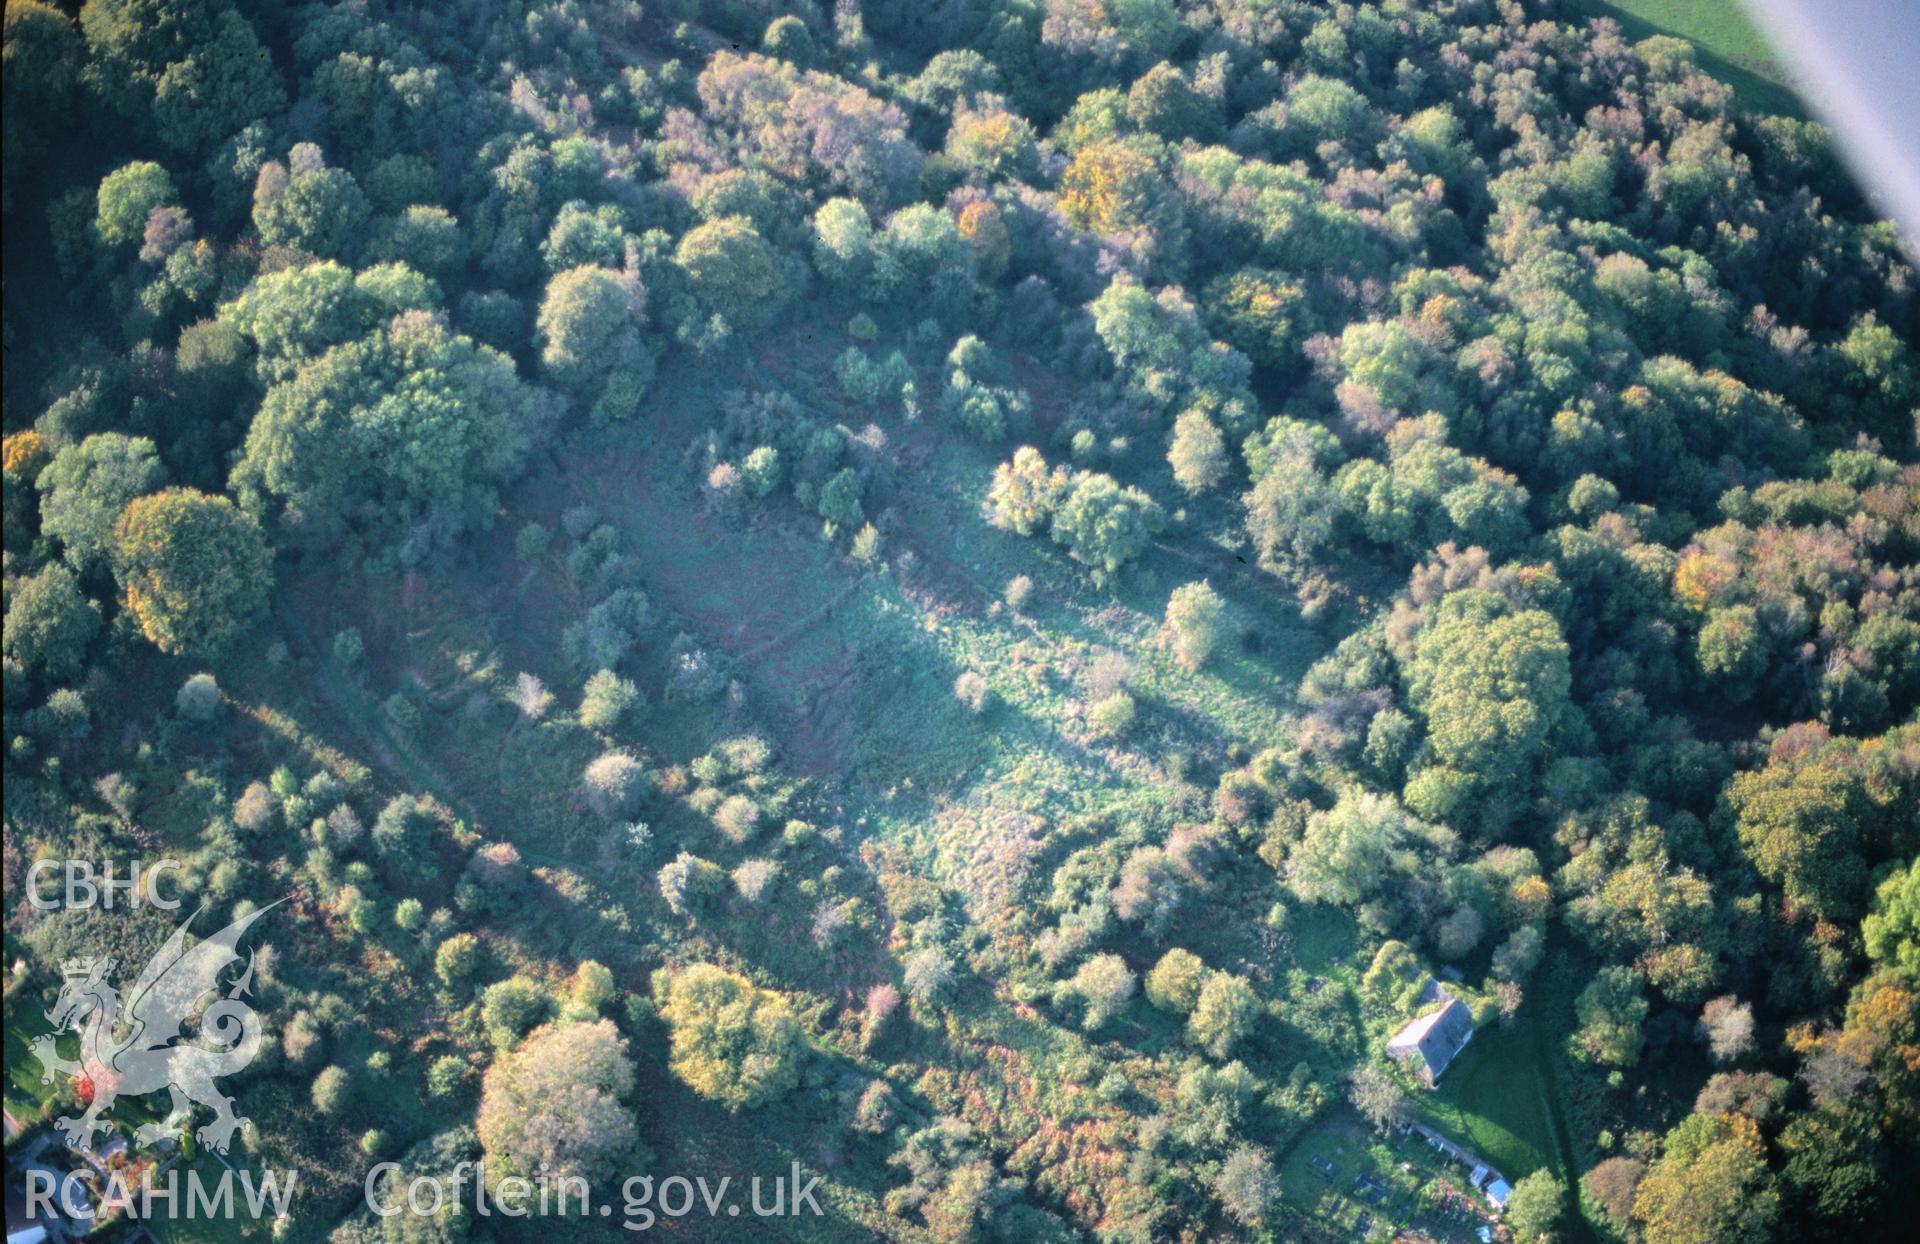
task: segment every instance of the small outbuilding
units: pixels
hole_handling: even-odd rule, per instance
[[[1484,1193],[1489,1204],[1496,1210],[1503,1210],[1511,1195],[1513,1189],[1504,1179],[1495,1178],[1486,1185]]]

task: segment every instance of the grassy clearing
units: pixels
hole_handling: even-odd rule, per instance
[[[1700,67],[1729,84],[1746,105],[1763,112],[1804,117],[1804,107],[1791,85],[1788,74],[1766,38],[1745,12],[1739,0],[1573,0],[1572,9],[1588,16],[1608,16],[1619,22],[1627,37],[1636,41],[1657,34],[1681,37],[1696,45]]]
[[[1521,1021],[1513,1027],[1484,1026],[1443,1079],[1439,1090],[1418,1100],[1421,1113],[1432,1126],[1482,1156],[1512,1182],[1546,1166],[1571,1187],[1577,1187],[1582,1161],[1577,1157],[1566,1119],[1576,1110],[1569,1098],[1581,1077],[1568,1063],[1563,1049],[1573,1023],[1573,999],[1592,968],[1583,957],[1555,952],[1531,979]],[[1577,1217],[1570,1226],[1576,1239],[1594,1239],[1592,1225]]]
[[[1480,1156],[1513,1181],[1549,1164],[1555,1143],[1545,1098],[1553,1090],[1536,1056],[1534,1034],[1525,1026],[1505,1028],[1490,1025],[1483,1028],[1442,1079],[1439,1089],[1420,1100],[1421,1111],[1437,1129]]]

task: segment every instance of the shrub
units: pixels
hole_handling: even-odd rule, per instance
[[[1204,962],[1191,951],[1176,947],[1167,951],[1149,974],[1146,981],[1146,996],[1155,1008],[1179,1014],[1190,1013],[1198,1001],[1206,973]]]
[[[989,706],[993,694],[985,678],[976,671],[969,670],[962,673],[956,678],[953,688],[956,698],[976,714],[982,713]]]
[[[1136,706],[1133,697],[1125,691],[1116,691],[1094,703],[1088,711],[1088,723],[1095,736],[1102,739],[1116,739],[1126,734],[1133,724],[1136,714]]]
[[[761,858],[753,858],[744,861],[733,870],[732,879],[736,890],[748,903],[758,903],[778,882],[781,870],[777,861]]]
[[[313,1080],[310,1091],[310,1098],[315,1109],[323,1115],[331,1117],[343,1114],[352,1104],[354,1086],[348,1073],[338,1065],[325,1067]]]
[[[488,986],[481,994],[481,1016],[484,1024],[498,1036],[520,1036],[545,1017],[551,1007],[551,998],[538,984],[527,977],[517,975]]]
[[[192,676],[184,682],[175,697],[176,710],[189,721],[209,722],[218,716],[223,705],[220,689],[214,677],[208,673],[200,673]]]
[[[637,810],[642,798],[647,774],[643,765],[631,755],[622,751],[610,751],[590,762],[583,773],[583,784],[588,805],[596,814],[609,821],[627,820]]]
[[[1225,611],[1224,604],[1207,581],[1185,584],[1173,592],[1166,609],[1164,631],[1175,659],[1182,667],[1191,671],[1201,669],[1217,647]]]
[[[620,677],[612,671],[603,669],[590,676],[584,685],[578,716],[581,725],[596,731],[609,731],[616,727],[627,712],[638,704],[641,698],[635,683]]]

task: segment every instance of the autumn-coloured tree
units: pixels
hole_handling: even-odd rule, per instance
[[[265,615],[273,579],[272,556],[257,522],[226,498],[175,487],[135,499],[123,510],[113,529],[113,564],[127,608],[145,636],[165,653],[207,659],[218,656]]]

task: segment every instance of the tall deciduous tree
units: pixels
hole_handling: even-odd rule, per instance
[[[556,274],[549,283],[537,317],[541,365],[556,384],[574,395],[596,423],[619,420],[635,413],[654,376],[653,348],[642,334],[647,293],[634,274],[593,267],[575,267]]]
[[[803,1043],[799,1025],[783,996],[758,987],[744,977],[710,964],[697,964],[674,973],[656,973],[655,992],[661,1014],[671,1029],[671,1069],[695,1092],[734,1111],[761,1105],[787,1092],[796,1084]]]
[[[166,481],[166,471],[150,439],[109,432],[97,434],[60,450],[35,483],[44,495],[41,502],[41,530],[61,541],[65,558],[82,572],[103,564],[110,550],[113,525],[130,500],[157,489]]]
[[[1574,717],[1568,647],[1553,616],[1541,610],[1514,610],[1503,598],[1482,590],[1448,593],[1436,607],[1430,625],[1419,635],[1407,673],[1410,704],[1425,715],[1435,763],[1408,782],[1407,799],[1417,812],[1442,818],[1455,811],[1472,792],[1496,791],[1509,798],[1529,792],[1551,742]]]
[[[272,557],[258,523],[226,498],[175,487],[133,500],[121,514],[113,530],[114,571],[124,594],[126,608],[149,640],[167,654],[212,659],[265,616],[272,579]]]
[[[378,554],[410,563],[467,529],[491,521],[500,487],[511,478],[542,421],[542,407],[505,356],[452,331],[438,316],[415,311],[360,340],[332,349],[268,392],[233,474],[234,488],[250,511],[276,521],[278,529],[305,543],[331,542],[350,530],[364,534]]]
[[[1653,1164],[1639,1184],[1634,1197],[1633,1216],[1650,1239],[1670,1244],[1713,1244],[1726,1240],[1764,1240],[1769,1238],[1780,1213],[1780,1199],[1767,1166],[1765,1145],[1754,1123],[1742,1115],[1692,1115],[1667,1134],[1663,1156]]]
[[[639,1136],[634,1111],[623,1100],[633,1092],[636,1072],[626,1043],[609,1020],[553,1025],[533,1031],[518,1047],[498,1057],[485,1076],[476,1127],[488,1158],[488,1173],[494,1180],[506,1176],[595,1179],[630,1174]]]

